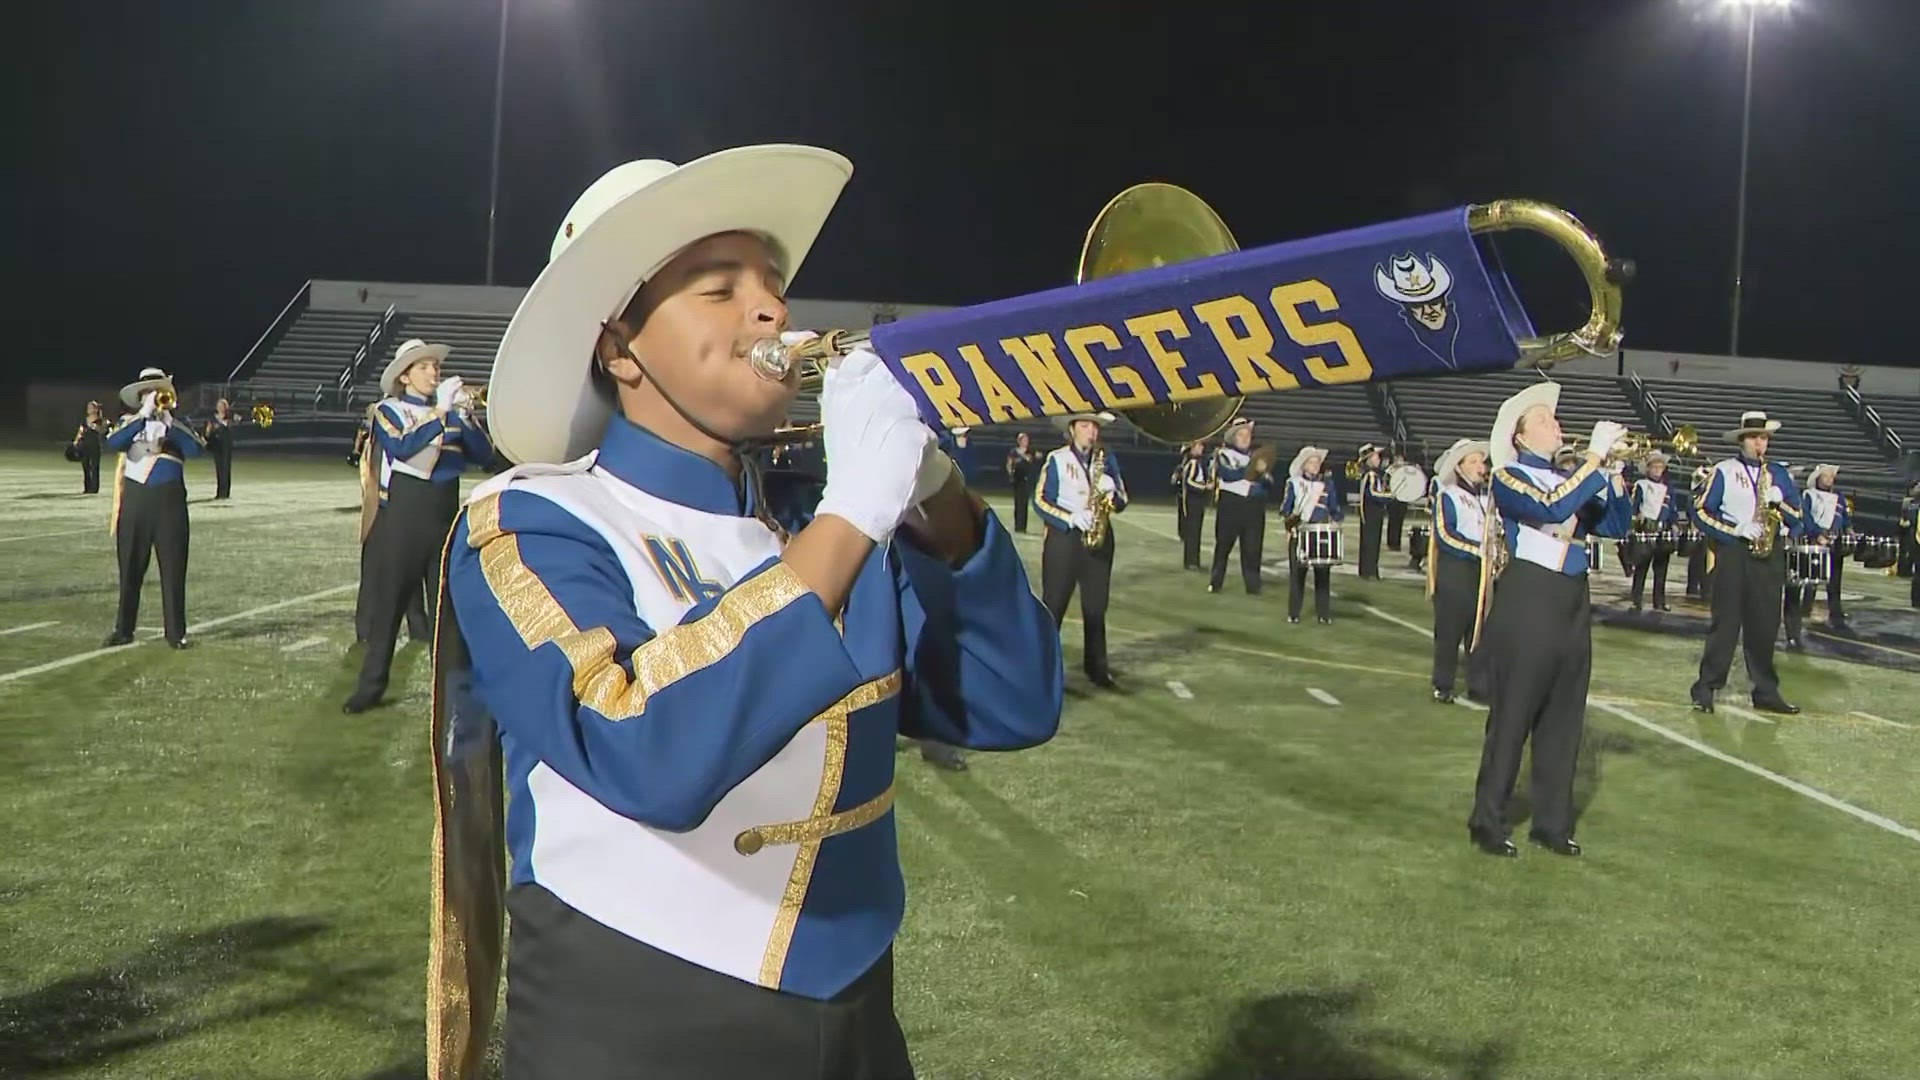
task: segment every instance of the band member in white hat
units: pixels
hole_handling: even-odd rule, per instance
[[[1359,557],[1357,571],[1360,578],[1379,579],[1379,562],[1383,531],[1391,506],[1394,502],[1388,471],[1382,463],[1382,450],[1377,444],[1368,443],[1360,446],[1355,454],[1361,468]]]
[[[1804,540],[1829,549],[1828,575],[1825,583],[1828,613],[1827,624],[1830,629],[1844,631],[1848,629],[1840,596],[1845,553],[1836,546],[1836,541],[1845,535],[1851,527],[1851,517],[1845,498],[1835,487],[1839,466],[1819,463],[1808,470],[1808,482],[1803,494],[1804,506],[1801,535]],[[1822,583],[1809,582],[1786,590],[1784,619],[1788,649],[1801,649],[1803,617],[1810,612],[1815,593]]]
[[[1077,588],[1080,595],[1084,647],[1083,666],[1090,681],[1104,689],[1118,688],[1108,661],[1105,621],[1115,549],[1113,530],[1102,514],[1123,511],[1129,500],[1116,457],[1099,446],[1101,428],[1116,418],[1109,413],[1080,413],[1058,418],[1069,440],[1045,458],[1033,500],[1046,529],[1042,555],[1042,598],[1058,629]],[[1108,508],[1103,512],[1096,505],[1096,497]]]
[[[1482,559],[1487,513],[1488,443],[1478,440],[1459,439],[1446,451],[1435,467],[1436,492],[1430,545],[1428,590],[1434,614],[1433,700],[1444,704],[1453,702],[1460,650],[1467,649],[1467,693],[1471,700],[1484,703],[1489,697],[1488,649],[1474,647],[1482,583]]]
[[[178,398],[170,377],[159,368],[145,368],[136,381],[121,388],[120,398],[129,411],[104,439],[105,447],[121,454],[112,519],[119,570],[119,602],[115,628],[104,644],[111,647],[131,643],[136,624],[142,583],[150,560],[158,560],[161,581],[165,641],[175,649],[186,648],[185,580],[190,548],[190,522],[185,491],[184,458],[199,456],[205,447],[193,431],[158,400],[162,393]]]
[[[379,703],[386,691],[400,624],[418,594],[438,592],[447,533],[460,507],[460,476],[468,464],[483,468],[492,463],[493,446],[462,395],[463,381],[457,376],[442,379],[441,367],[451,347],[415,339],[401,343],[382,374],[381,385],[389,396],[376,408],[374,436],[381,450],[387,482],[384,498],[365,543],[362,566],[368,636],[358,683],[342,711],[359,714]]]
[[[1237,545],[1240,552],[1240,565],[1245,589],[1249,596],[1261,592],[1260,563],[1264,541],[1265,514],[1272,477],[1252,475],[1253,464],[1251,454],[1255,421],[1240,417],[1225,428],[1222,444],[1215,453],[1214,469],[1217,497],[1209,592],[1218,593],[1224,583],[1228,560]]]
[[[785,293],[852,171],[845,157],[813,147],[777,145],[728,149],[688,163],[629,161],[596,180],[572,206],[500,346],[489,391],[490,431],[517,466],[477,487],[451,535],[447,590],[454,617],[438,624],[434,749],[439,807],[428,1023],[430,1078],[475,1078],[484,1066],[504,915],[511,914],[504,1066],[510,1079],[906,1077],[913,1073],[892,1002],[892,945],[905,900],[891,807],[896,733],[989,751],[1033,746],[1053,736],[1063,699],[1059,633],[1032,591],[1008,531],[965,486],[904,390],[872,352],[857,350],[827,372],[821,397],[826,484],[764,485],[751,462],[793,402],[799,377],[764,378],[746,355],[787,328]]]
[[[1317,622],[1329,625],[1333,620],[1330,602],[1330,566],[1310,566],[1301,558],[1299,526],[1341,522],[1344,518],[1344,508],[1334,489],[1322,474],[1327,452],[1325,448],[1307,446],[1299,450],[1289,466],[1288,479],[1280,510],[1295,538],[1288,546],[1290,573],[1288,604],[1289,623],[1298,623],[1303,606],[1305,582],[1310,568],[1314,578],[1314,596]]]
[[[1502,403],[1489,442],[1493,501],[1500,525],[1496,540],[1507,561],[1493,585],[1492,603],[1482,638],[1488,653],[1490,707],[1469,832],[1475,845],[1488,854],[1511,856],[1517,853],[1509,839],[1506,815],[1524,744],[1532,739],[1531,842],[1561,855],[1579,855],[1572,787],[1583,731],[1592,660],[1587,536],[1624,537],[1630,525],[1631,506],[1622,481],[1602,466],[1626,428],[1609,420],[1596,423],[1583,462],[1568,476],[1555,471],[1552,459],[1563,442],[1556,410],[1561,387],[1558,383],[1540,381]]]
[[[1634,520],[1643,532],[1673,528],[1677,520],[1676,500],[1669,484],[1667,474],[1668,459],[1664,453],[1654,452],[1646,459],[1645,474],[1633,483]],[[1650,568],[1653,576],[1653,610],[1669,612],[1666,595],[1666,582],[1671,553],[1650,543],[1636,551],[1631,584],[1632,607],[1635,612],[1642,610],[1646,580]]]
[[[1758,410],[1743,412],[1739,426],[1725,433],[1727,441],[1739,447],[1737,456],[1718,462],[1696,508],[1696,520],[1713,547],[1712,620],[1696,679],[1689,692],[1695,710],[1712,713],[1715,692],[1725,686],[1737,640],[1743,644],[1755,709],[1792,715],[1800,710],[1781,696],[1773,656],[1783,614],[1786,547],[1800,531],[1802,500],[1788,469],[1767,459],[1772,434],[1782,425]],[[1778,512],[1778,522],[1769,521],[1769,508]],[[1767,548],[1765,555],[1755,552],[1755,545]]]

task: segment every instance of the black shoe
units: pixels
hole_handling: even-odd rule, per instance
[[[1529,832],[1529,841],[1534,845],[1563,856],[1578,857],[1582,854],[1580,846],[1572,837],[1556,837],[1536,832]]]
[[[1328,616],[1321,616],[1316,619],[1321,624],[1326,624],[1330,625],[1334,621],[1332,617]]]
[[[949,771],[966,771],[969,767],[956,748],[950,747],[942,747],[935,749],[923,748],[921,756],[923,760],[934,767]]]
[[[1641,603],[1635,600],[1630,606],[1630,613],[1634,615],[1640,615],[1643,611]]]
[[[1787,715],[1796,715],[1802,712],[1800,708],[1777,696],[1763,697],[1755,696],[1752,700],[1753,708],[1759,711],[1777,713]]]
[[[1207,591],[1212,594],[1216,594],[1220,592],[1220,585],[1211,583],[1207,587]]]
[[[1797,652],[1805,651],[1803,645],[1799,637],[1790,636],[1786,638],[1785,646],[1788,651]]]
[[[1470,831],[1470,838],[1474,846],[1484,854],[1507,858],[1518,858],[1518,850],[1509,839]]]
[[[1659,612],[1671,612],[1672,608],[1664,602],[1656,601],[1653,606],[1653,610]]]
[[[1300,622],[1300,616],[1296,615],[1288,615],[1288,622],[1291,624],[1296,624]]]
[[[182,650],[193,647],[194,642],[185,638],[179,639],[169,639],[166,644],[171,648],[178,650]]]
[[[380,702],[381,692],[356,691],[342,707],[343,713],[356,714],[366,711]]]
[[[1111,690],[1119,690],[1118,685],[1110,672],[1088,672],[1088,679],[1094,685],[1101,688]]]
[[[121,634],[116,632],[108,636],[102,643],[102,648],[111,648],[131,644],[133,640],[132,634]]]
[[[1436,688],[1432,692],[1432,699],[1435,703],[1446,704],[1451,704],[1454,700],[1454,696],[1450,690],[1444,690]]]
[[[1714,696],[1712,691],[1696,686],[1690,689],[1689,694],[1693,710],[1711,715],[1715,711]]]
[[[1829,619],[1827,623],[1828,629],[1836,633],[1851,634],[1853,631],[1851,626],[1845,619],[1837,620],[1833,620]]]
[[[1246,589],[1248,595],[1252,596],[1255,595],[1259,595],[1262,590],[1257,586]]]

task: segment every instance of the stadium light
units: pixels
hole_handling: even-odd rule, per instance
[[[1792,0],[1720,0],[1720,7],[1731,12],[1744,11],[1746,39],[1739,178],[1736,217],[1736,237],[1731,304],[1729,355],[1738,356],[1743,287],[1747,213],[1747,198],[1755,35],[1759,13],[1762,9],[1785,11],[1791,7]]]
[[[492,143],[487,228],[485,284],[494,285],[497,207],[499,186],[504,80],[510,0],[501,0],[499,10],[494,99],[492,122]]]

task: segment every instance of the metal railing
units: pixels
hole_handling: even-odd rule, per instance
[[[344,390],[350,388],[358,381],[361,369],[368,358],[378,353],[396,312],[396,307],[390,304],[364,338],[351,359],[337,378],[337,387]]]
[[[1853,414],[1871,433],[1878,441],[1882,449],[1897,457],[1905,453],[1904,442],[1900,436],[1880,415],[1877,410],[1865,402],[1857,387],[1843,384],[1842,393]]]
[[[1676,429],[1674,424],[1655,394],[1647,388],[1644,381],[1638,372],[1630,372],[1627,376],[1630,389],[1639,407],[1658,427],[1662,435],[1671,436]]]
[[[308,280],[299,289],[254,344],[230,372],[227,378],[228,382],[236,381],[256,364],[256,360],[265,360],[264,352],[272,347],[289,327],[310,305],[312,281]]]

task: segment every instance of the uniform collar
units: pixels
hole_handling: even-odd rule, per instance
[[[401,394],[399,400],[407,404],[421,406],[428,404],[428,399],[421,395],[409,391]]]
[[[610,421],[601,441],[596,464],[630,486],[691,509],[716,515],[743,516],[751,513],[750,485],[738,484],[719,463],[668,442],[616,413]]]
[[[1516,463],[1552,471],[1554,467],[1552,460],[1527,449],[1520,449],[1515,459]]]
[[[1742,464],[1750,468],[1761,468],[1762,462],[1756,459],[1750,458],[1743,452],[1736,454],[1736,459]]]

